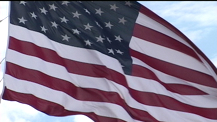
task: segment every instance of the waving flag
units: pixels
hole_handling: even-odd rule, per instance
[[[4,76],[5,87],[3,95],[3,99],[12,101],[16,101],[30,105],[40,111],[53,116],[63,116],[81,114],[86,115],[96,122],[157,122],[161,121],[166,122],[217,122],[217,72],[216,68],[200,50],[184,35],[172,25],[145,7],[135,1],[66,1],[20,1],[11,1],[10,8],[9,41],[6,56],[6,70]]]

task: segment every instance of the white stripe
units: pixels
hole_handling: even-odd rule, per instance
[[[94,88],[105,91],[109,91],[116,92],[123,98],[130,96],[129,92],[123,87],[117,84],[112,81],[107,80],[103,78],[95,78],[84,76],[73,74],[68,73],[66,69],[62,66],[58,65],[48,62],[46,62],[38,58],[26,55],[24,55],[15,51],[9,50],[8,49],[8,54],[7,61],[27,68],[37,70],[46,74],[50,76],[65,80],[70,82],[76,85],[77,86],[89,88]],[[167,91],[162,85],[155,81],[142,78],[142,79],[136,77],[130,76],[126,76],[127,81],[133,89],[135,89],[139,91],[144,91],[161,94],[176,99],[181,102],[194,106],[203,107],[207,108],[216,107],[217,109],[217,104],[213,101],[213,97],[211,96],[208,97],[200,95],[201,96],[193,96],[181,95]],[[204,104],[204,102],[208,103],[210,104]],[[135,104],[136,103],[132,103],[131,105]],[[27,63],[30,62],[32,63]],[[154,87],[149,87],[152,86]],[[129,98],[132,99],[134,98]],[[194,102],[197,101],[199,102]]]
[[[214,68],[211,68],[210,64],[200,55],[196,52],[199,57],[207,68],[210,72],[210,75],[211,73],[213,77],[216,81],[217,84],[217,76],[214,70],[212,69]],[[215,65],[214,67],[216,67]],[[208,60],[209,60],[209,59],[208,58]],[[211,61],[211,63],[212,63],[212,62]]]
[[[86,88],[93,88],[105,91],[109,91],[118,92],[121,97],[123,98],[122,94],[119,90],[123,88],[118,84],[117,84],[104,78],[100,78],[92,77],[81,75],[69,73],[65,67],[53,63],[47,62],[39,58],[23,54],[13,50],[9,49],[8,50],[8,54],[5,61],[13,63],[26,68],[36,70],[55,78],[61,79],[72,83],[76,86]]]
[[[81,48],[70,46],[58,43],[47,38],[47,37],[40,33],[33,31],[27,29],[22,27],[11,24],[10,23],[10,28],[11,30],[15,30],[17,31],[12,31],[8,34],[11,36],[22,41],[30,42],[35,44],[38,46],[50,49],[57,52],[58,55],[64,58],[86,63],[96,64],[103,65],[111,69],[115,69],[117,71],[121,73],[123,73],[123,71],[121,65],[117,59],[111,57],[101,53],[95,50],[93,50]]]
[[[159,119],[159,120],[166,121],[170,121],[170,119],[169,118],[165,118],[164,114],[165,115],[166,114],[170,114],[174,113],[174,115],[178,115],[176,116],[172,116],[175,118],[179,118],[181,117],[177,117],[183,114],[185,115],[183,116],[188,116],[186,117],[190,119],[191,117],[192,116],[187,113],[174,111],[165,109],[164,108],[152,107],[144,105],[141,104],[141,106],[139,103],[134,106],[136,106],[135,108],[147,110],[149,110],[151,114],[152,115]],[[192,115],[195,120],[202,120],[207,121],[205,120],[209,121],[207,119],[203,120],[205,119],[201,117],[196,115]],[[66,48],[64,47],[60,48],[58,48],[60,51],[60,52],[63,50],[60,50]],[[159,115],[157,111],[158,111],[161,110],[162,112],[163,113],[159,112],[162,114]],[[51,48],[54,49],[56,48],[56,47]],[[113,61],[111,64],[113,65]],[[114,69],[116,68],[112,68],[110,69]],[[182,122],[180,121],[184,119],[182,119],[179,121]],[[44,43],[41,44],[44,45]],[[123,70],[119,71],[120,72]],[[130,100],[133,101],[135,100]],[[130,104],[133,105],[135,104]],[[98,57],[97,55],[96,57]],[[17,60],[16,58],[15,60]],[[100,62],[102,62],[101,60]],[[60,74],[62,74],[61,72]],[[127,98],[126,96],[125,98]],[[100,55],[101,57],[101,54]],[[83,59],[82,60],[83,62]],[[92,59],[91,60],[92,62]],[[142,106],[144,107],[141,107]]]
[[[126,111],[120,106],[115,104],[102,102],[83,101],[77,100],[63,92],[55,90],[49,88],[36,83],[30,82],[23,80],[19,80],[8,75],[5,75],[6,84],[7,88],[8,88],[17,92],[30,94],[34,94],[35,96],[40,98],[46,100],[56,103],[63,106],[67,110],[85,112],[93,112],[97,114],[98,115],[110,117],[117,118],[117,117],[123,120],[131,122],[139,122],[136,120],[132,119]],[[14,80],[17,83],[15,84],[14,85]]]
[[[37,97],[43,99],[62,105],[66,110],[85,112],[92,112],[92,111],[99,115],[103,116],[107,116],[117,118],[117,116],[122,119],[130,122],[134,122],[133,121],[126,112],[121,106],[109,103],[101,102],[80,101],[75,99],[60,91],[56,91],[52,89],[30,82],[22,80],[19,80],[10,76],[6,74],[4,78],[5,79],[7,88],[14,91],[22,93],[33,94]],[[141,104],[137,103],[139,104],[132,105],[135,107],[133,108],[143,109],[147,109],[151,115],[152,115],[160,121],[170,122],[174,121],[179,122],[184,122],[182,121],[189,122],[195,121],[200,122],[205,122],[203,121],[210,122],[216,122],[216,120],[212,120],[196,115],[188,113],[170,110],[164,108],[158,107],[149,106]],[[129,102],[128,100],[125,102]],[[16,84],[13,83],[16,82]],[[169,117],[164,117],[167,116]]]
[[[177,65],[188,68],[201,72],[208,74],[209,74],[209,72],[205,66],[200,62],[194,58],[191,57],[181,52],[165,47],[149,42],[135,37],[132,37],[130,44],[130,48],[139,52],[147,55],[154,58],[161,60]]]
[[[73,60],[81,62],[95,64],[104,65],[109,68],[112,69],[113,69],[123,74],[123,69],[122,71],[121,65],[117,60],[108,56],[93,50],[91,50],[83,49],[66,45],[61,44],[50,40],[45,36],[43,34],[28,30],[25,28],[17,26],[10,24],[11,31],[12,30],[16,30],[20,33],[14,32],[15,31],[10,32],[10,35],[21,40],[33,43],[41,47],[47,48],[55,51],[62,57],[68,59],[72,59],[73,56]],[[37,41],[39,40],[44,40],[42,41]],[[82,52],[84,53],[79,53]],[[91,58],[94,57],[96,58]]]
[[[185,103],[194,106],[198,107],[211,108],[217,108],[217,103],[216,98],[215,96],[207,95],[182,95],[168,91],[166,88],[159,83],[153,80],[146,79],[144,78],[130,76],[128,77],[127,78],[128,84],[130,88],[140,91],[149,92],[158,94],[163,95],[174,98],[175,99],[183,103]],[[210,103],[208,104],[203,104],[205,103]]]
[[[198,84],[191,82],[181,79],[178,78],[173,76],[168,75],[153,68],[149,66],[140,60],[136,58],[132,57],[133,63],[134,64],[139,65],[148,69],[152,71],[158,78],[160,80],[165,83],[170,84],[170,83],[173,84],[180,84],[192,86],[201,90],[211,95],[216,96],[217,90],[216,88],[214,88]]]
[[[171,37],[182,43],[186,45],[194,50],[186,41],[170,30],[161,24],[159,23],[147,16],[142,13],[139,13],[138,17],[136,21],[136,23],[137,23],[144,26],[152,29],[159,32]],[[202,58],[197,52],[197,54],[209,70],[212,75],[213,76],[215,80],[217,80],[217,76],[216,74],[207,62],[206,62],[204,58]]]
[[[187,42],[172,31],[167,28],[161,24],[150,18],[142,13],[139,13],[138,17],[136,21],[136,23],[137,23],[144,26],[152,29],[159,32],[164,34],[175,39],[180,42],[191,48],[192,48]]]

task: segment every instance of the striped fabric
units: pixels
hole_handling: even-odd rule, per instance
[[[73,1],[68,2],[64,1],[47,1],[25,2],[11,1],[11,8],[9,30],[9,44],[6,55],[6,71],[4,77],[5,87],[3,97],[4,100],[16,101],[30,105],[40,111],[53,116],[63,116],[81,114],[86,115],[96,122],[217,122],[217,72],[216,68],[206,56],[184,35],[172,25],[145,7],[134,1],[129,2],[119,1],[79,2]]]

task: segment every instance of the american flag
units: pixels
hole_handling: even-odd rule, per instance
[[[56,116],[63,116],[81,114],[86,115],[96,122],[187,122],[217,122],[217,71],[215,66],[211,62],[188,38],[172,25],[144,6],[135,1],[10,1],[9,43],[6,54],[6,70],[4,76],[5,87],[3,95],[3,99],[12,101],[16,101],[30,105],[36,109],[49,115]]]

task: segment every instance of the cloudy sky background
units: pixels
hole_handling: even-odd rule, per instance
[[[141,3],[148,8],[169,22],[177,28],[187,36],[191,40],[192,40],[195,45],[199,47],[204,54],[211,60],[217,68],[217,17],[216,13],[217,9],[217,2],[215,1],[170,1],[143,1],[139,3]],[[76,116],[60,117],[52,117],[42,113],[27,105],[15,102],[7,101],[1,99],[0,108],[0,121],[3,122],[45,122],[49,121],[56,122],[94,122],[83,115]],[[7,46],[8,26],[8,18],[0,22],[0,60],[2,61],[1,66],[0,75],[0,79],[2,79],[5,65],[4,59]],[[0,1],[0,20],[1,20],[8,16],[9,2],[5,1]],[[2,93],[3,81],[1,81],[0,86],[0,93]]]

